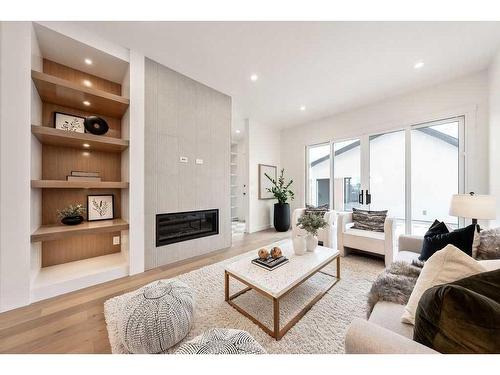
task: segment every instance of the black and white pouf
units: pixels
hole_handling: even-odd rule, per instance
[[[192,324],[194,307],[194,300],[192,290],[184,283],[173,279],[156,281],[142,288],[140,292],[133,295],[122,305],[117,324],[120,341],[124,348],[131,353],[162,353],[180,341],[189,333]]]
[[[181,345],[175,354],[265,354],[267,353],[263,347],[246,331],[233,329],[223,329],[215,328],[207,331],[188,342]]]

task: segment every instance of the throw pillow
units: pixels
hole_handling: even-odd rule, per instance
[[[413,339],[418,342],[442,353],[500,353],[500,292],[500,269],[475,275],[447,284],[433,287],[427,290],[420,300],[416,313],[414,335]]]
[[[401,319],[402,323],[415,324],[415,315],[419,300],[425,291],[433,286],[451,282],[475,274],[486,271],[486,269],[477,261],[453,245],[448,245],[443,249],[438,251],[426,261],[414,288],[411,294],[407,305]]]
[[[478,247],[477,254],[477,259],[485,260],[494,259],[500,259],[500,228],[491,229],[480,231],[480,243]]]
[[[387,210],[381,211],[374,211],[360,210],[353,207],[353,211],[352,215],[353,219],[353,224],[352,229],[357,229],[371,231],[380,232],[384,232],[384,226],[385,220],[387,216]]]
[[[312,213],[317,215],[321,215],[323,217],[328,210],[329,212],[329,206],[328,204],[324,204],[317,207],[316,207],[312,205],[306,205],[306,208],[305,213]]]
[[[464,228],[460,228],[449,233],[444,231],[441,226],[431,227],[424,237],[423,244],[419,260],[424,261],[428,259],[437,251],[441,250],[447,245],[451,244],[458,248],[470,256],[472,256],[472,246],[474,237],[474,233],[476,230],[476,225],[472,224]]]

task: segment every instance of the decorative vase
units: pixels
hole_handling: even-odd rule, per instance
[[[83,216],[69,216],[61,219],[61,222],[66,225],[77,225],[83,222],[84,219]]]
[[[108,131],[109,127],[106,121],[102,118],[95,116],[88,116],[84,121],[84,125],[86,130],[90,133],[97,135],[102,135],[106,133]]]
[[[306,239],[302,236],[298,235],[293,238],[293,245],[294,253],[297,255],[304,255],[306,252]]]
[[[311,252],[315,250],[318,245],[318,239],[317,237],[312,235],[313,234],[308,234],[306,237],[306,245],[307,251],[309,251]]]
[[[275,203],[274,206],[274,226],[277,232],[287,232],[290,227],[290,208],[288,203]]]

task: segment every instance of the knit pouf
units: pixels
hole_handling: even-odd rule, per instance
[[[156,281],[144,287],[143,291],[130,298],[123,306],[118,323],[119,333],[123,345],[130,353],[161,353],[176,344],[186,336],[190,330],[193,318],[194,302],[192,292],[188,286],[182,282],[174,279]]]
[[[180,346],[176,353],[177,354],[266,354],[265,350],[247,331],[232,329],[221,329],[216,328],[206,331],[201,335],[196,337],[192,340]]]

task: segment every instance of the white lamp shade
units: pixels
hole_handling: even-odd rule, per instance
[[[494,196],[488,195],[457,194],[452,196],[449,214],[453,216],[485,220],[491,220],[496,219],[496,200]]]

